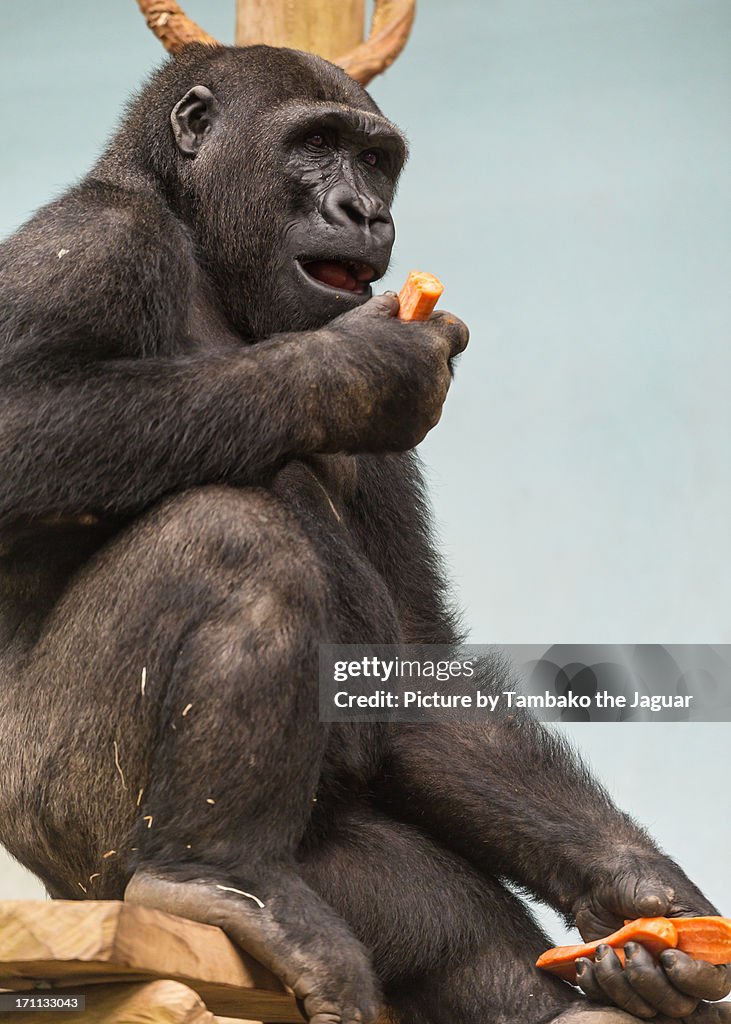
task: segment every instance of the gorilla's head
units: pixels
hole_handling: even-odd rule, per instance
[[[191,46],[164,65],[134,102],[124,131],[125,147],[137,146],[137,158],[161,181],[173,209],[190,228],[199,258],[208,271],[232,325],[246,337],[259,338],[277,331],[318,327],[371,296],[371,284],[386,272],[394,239],[390,206],[406,154],[405,140],[397,128],[383,117],[368,93],[340,69],[315,56],[291,50],[259,46],[243,48]]]

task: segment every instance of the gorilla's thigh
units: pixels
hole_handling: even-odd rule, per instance
[[[314,508],[306,532],[298,524],[305,510],[292,511],[269,491],[210,487],[193,490],[165,501],[113,539],[75,579],[45,625],[41,638],[4,688],[6,734],[17,743],[17,771],[9,782],[8,814],[0,827],[11,848],[44,877],[56,895],[80,895],[79,882],[94,896],[120,896],[127,875],[126,856],[133,845],[187,861],[216,849],[219,857],[240,857],[242,835],[264,847],[291,848],[302,834],[318,775],[325,734],[317,719],[317,642],[345,631],[345,624],[333,626],[334,608],[346,585],[358,586],[357,573],[328,565],[325,553],[345,541],[318,542],[317,530],[326,534],[333,526]],[[130,837],[135,823],[142,832],[139,841]]]
[[[378,998],[368,958],[345,924],[299,877],[293,855],[310,816],[328,735],[317,714],[317,647],[321,639],[348,636],[345,614],[334,606],[346,599],[345,587],[361,585],[356,555],[345,573],[335,558],[349,549],[338,522],[303,504],[295,509],[270,491],[202,488],[169,499],[112,541],[77,579],[55,611],[26,666],[24,685],[34,688],[35,713],[53,723],[52,733],[21,759],[34,767],[17,790],[16,809],[33,804],[34,833],[25,845],[37,851],[33,865],[59,895],[75,895],[80,881],[90,897],[122,895],[133,901],[224,927],[232,938],[262,960],[293,989],[312,1019],[331,1012],[342,1022],[375,1014]]]
[[[443,848],[411,826],[401,824],[366,806],[344,811],[323,838],[306,840],[299,852],[302,873],[308,884],[337,910],[370,952],[390,1003],[402,1024],[519,1024],[549,1020],[578,999],[574,989],[534,968],[535,959],[552,944],[535,923],[524,904],[495,879],[482,876],[456,855]]]

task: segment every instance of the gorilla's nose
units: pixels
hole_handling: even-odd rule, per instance
[[[322,206],[322,214],[326,221],[333,226],[350,229],[356,227],[365,232],[374,234],[381,243],[388,241],[389,236],[393,235],[393,222],[387,205],[379,198],[366,192],[357,192],[346,184],[340,183],[329,190]]]

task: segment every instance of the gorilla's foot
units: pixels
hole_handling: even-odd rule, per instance
[[[639,1024],[641,1019],[617,1008],[588,1004],[572,1006],[553,1019],[549,1024]],[[722,1003],[702,1003],[691,1013],[680,1020],[680,1024],[727,1024],[731,1024],[731,1001]],[[673,1020],[659,1013],[652,1019],[652,1024],[673,1024]],[[679,1024],[676,1018],[675,1024]]]
[[[244,950],[254,956],[292,989],[305,1020],[310,1024],[375,1024],[381,1004],[380,992],[366,952],[342,920],[309,889],[299,877],[282,869],[259,872],[254,894],[240,889],[236,883],[223,885],[211,877],[211,865],[184,865],[178,873],[150,868],[137,870],[124,892],[126,901],[220,927]],[[194,873],[200,876],[192,881],[184,877]]]
[[[564,1011],[557,1017],[553,1018],[550,1024],[637,1024],[640,1019],[617,1008],[601,1006],[575,1005]]]

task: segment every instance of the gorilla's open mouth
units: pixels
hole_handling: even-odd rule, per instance
[[[317,259],[301,258],[297,262],[309,278],[330,289],[350,292],[356,295],[363,295],[370,294],[369,284],[380,275],[372,265],[361,261],[346,259]]]

